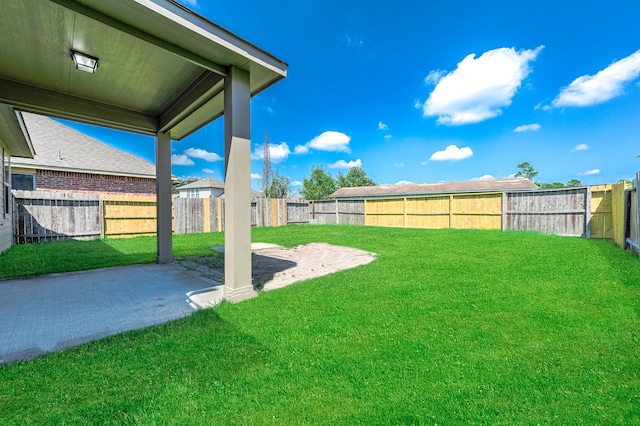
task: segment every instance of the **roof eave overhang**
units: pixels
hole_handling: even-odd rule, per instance
[[[220,117],[224,114],[223,101],[211,102],[216,98],[224,96],[223,83],[219,78],[228,75],[230,67],[235,66],[256,73],[256,68],[267,75],[262,81],[252,78],[250,92],[253,97],[286,77],[288,64],[271,54],[234,34],[197,13],[172,0],[130,0],[144,7],[151,13],[155,13],[166,19],[168,24],[160,29],[149,25],[143,20],[131,16],[131,8],[126,6],[126,2],[105,2],[101,0],[85,0],[81,3],[73,0],[51,0],[59,4],[120,30],[144,39],[157,46],[172,52],[190,62],[204,69],[201,78],[184,91],[169,108],[155,120],[150,117],[137,117],[131,114],[138,121],[127,130],[146,134],[167,133],[171,132],[172,139],[181,140]],[[209,48],[213,44],[220,47],[230,59],[226,61],[220,61],[214,50]],[[208,109],[207,118],[189,122],[189,118],[201,109]],[[213,104],[222,106],[215,108],[206,108]],[[128,116],[127,111],[122,111],[122,116]],[[109,123],[101,123],[110,127]]]
[[[199,78],[173,93],[173,101],[161,111],[132,110],[126,106],[101,103],[95,99],[75,97],[52,88],[31,85],[18,79],[0,78],[0,102],[30,112],[148,135],[170,133],[173,140],[181,140],[224,114],[223,78],[229,74],[230,67],[236,67],[249,71],[251,75],[250,92],[254,96],[287,76],[287,64],[281,60],[172,0],[126,0],[106,2],[102,0],[50,0],[52,3],[104,25],[115,32],[127,34],[195,66],[202,70]]]
[[[21,114],[12,107],[4,104],[0,104],[0,139],[8,149],[9,153],[12,157],[31,158],[35,157],[35,152],[27,131]],[[1,157],[0,161],[4,161]]]

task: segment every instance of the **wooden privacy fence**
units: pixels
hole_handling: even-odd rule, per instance
[[[640,198],[638,195],[638,190],[640,186],[640,172],[638,172],[633,182],[631,189],[626,191],[627,195],[626,202],[627,208],[625,209],[627,213],[625,219],[625,230],[627,231],[625,237],[625,242],[629,247],[631,249],[637,253],[640,253]]]
[[[630,245],[640,252],[640,237],[638,189],[640,180],[640,172],[633,182],[633,187],[627,190],[623,182],[613,185],[526,191],[439,194],[404,197],[364,199],[344,199],[316,201],[295,201],[275,199],[257,199],[250,204],[252,226],[281,226],[305,223],[423,228],[492,229],[535,231],[554,234],[614,240],[622,249]],[[132,196],[21,191],[14,191],[14,235],[17,243],[74,238],[121,237],[156,234],[156,213],[155,196]],[[185,198],[173,198],[173,229],[176,234],[224,231],[224,198],[189,199]]]
[[[365,212],[364,208],[365,200],[352,200],[336,199],[334,200],[329,200],[309,201],[310,217],[313,223],[324,225],[325,224],[339,224],[364,225],[364,218]]]
[[[533,231],[571,236],[582,236],[592,238],[613,239],[619,243],[622,239],[623,209],[624,183],[613,185],[605,185],[590,187],[551,189],[547,190],[440,194],[404,197],[365,199],[363,217],[365,226],[380,226],[437,229],[447,228],[462,229],[493,229]]]
[[[102,230],[102,237],[115,238],[155,235],[157,222],[156,217],[156,197],[152,195],[101,195],[100,197],[102,204],[102,214],[101,221],[103,225]]]
[[[503,197],[504,204],[502,229],[511,230],[536,231],[544,233],[551,233],[566,236],[582,236],[589,237],[592,229],[588,225],[590,218],[594,216],[591,210],[590,201],[590,192],[589,188],[568,189],[543,190],[532,192],[506,192]]]
[[[586,236],[588,232],[586,225],[589,219],[589,187],[588,188],[566,189],[508,192],[465,193],[430,195],[398,198],[365,200],[365,225],[438,229],[446,228],[461,229],[492,229],[536,231],[561,235]]]
[[[90,239],[100,237],[102,233],[101,212],[102,207],[98,194],[78,194],[51,192],[19,191],[12,191],[15,200],[13,216],[14,238],[17,243],[28,243],[66,239]]]
[[[173,204],[174,220],[174,233],[181,234],[204,232],[221,232],[225,229],[224,224],[225,198],[174,198]],[[307,212],[306,216],[300,203],[293,202],[283,199],[257,199],[251,202],[251,226],[262,227],[283,226],[294,223],[308,223],[308,205],[304,203]],[[289,221],[289,217],[293,217],[293,222]]]
[[[149,235],[156,235],[156,196],[132,195],[93,194],[26,191],[13,191],[14,202],[14,234],[16,243],[24,243],[68,239],[86,239],[103,237],[116,238]],[[224,198],[173,198],[173,231],[177,234],[224,231]],[[307,223],[309,219],[309,203],[289,202],[282,199],[256,199],[250,205],[252,226],[283,226],[294,223]]]

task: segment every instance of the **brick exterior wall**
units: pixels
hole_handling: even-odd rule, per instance
[[[45,170],[36,170],[36,189],[39,191],[59,191],[93,193],[118,193],[154,195],[156,191],[155,180],[156,179],[83,173]]]

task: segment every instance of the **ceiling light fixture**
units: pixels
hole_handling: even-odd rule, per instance
[[[98,58],[82,53],[77,51],[71,50],[71,56],[74,63],[77,69],[83,71],[91,73],[95,73],[98,66]]]

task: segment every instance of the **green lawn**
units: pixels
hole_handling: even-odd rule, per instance
[[[640,259],[607,242],[515,232],[440,230],[415,230],[338,226],[303,226],[254,229],[253,240],[289,245],[317,241],[360,248],[380,254],[368,265],[287,287],[235,305],[226,304],[168,324],[124,334],[0,369],[0,424],[423,424],[640,424]],[[155,239],[140,239],[144,242],[99,241],[113,259],[154,260]],[[221,234],[183,236],[174,240],[176,256],[204,255],[210,246],[222,242]],[[32,249],[52,254],[77,243],[57,243]],[[85,257],[101,257],[99,248],[75,249]],[[64,262],[77,262],[67,253]]]
[[[145,263],[151,263],[156,261],[156,237],[139,237],[137,238],[109,239],[86,241],[69,241],[50,243],[16,245],[0,256],[0,279],[60,272],[64,272]],[[224,234],[195,234],[193,235],[177,235],[173,237],[173,253],[176,258],[211,255],[211,246],[224,244]]]

